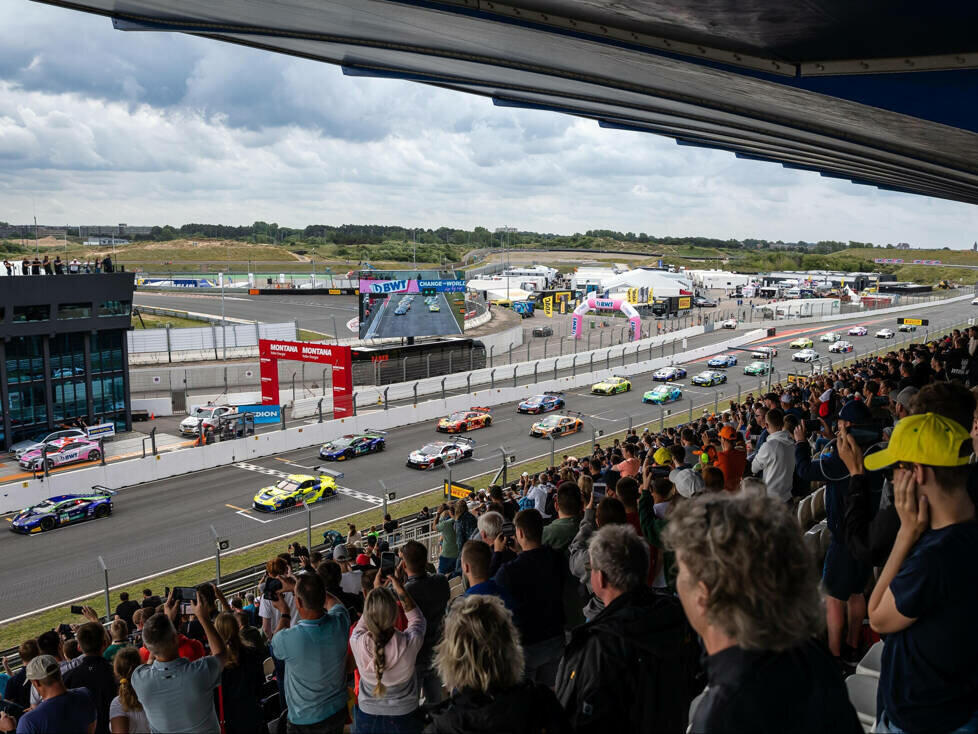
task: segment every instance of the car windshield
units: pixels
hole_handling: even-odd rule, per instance
[[[442,448],[442,444],[428,444],[421,448],[419,452],[424,455],[430,456],[440,454]]]
[[[544,396],[535,396],[526,400],[525,402],[532,405],[541,404],[544,400]]]
[[[299,487],[299,483],[293,480],[289,479],[283,479],[274,486],[278,490],[291,492],[297,490]]]
[[[703,371],[705,372],[701,372],[698,376],[702,378],[710,379],[713,377],[713,373],[708,371]]]
[[[38,512],[50,512],[58,505],[55,503],[50,500],[45,500],[29,508],[31,511]]]
[[[547,427],[552,427],[557,425],[560,420],[560,416],[551,416],[540,422],[540,425]]]
[[[457,412],[450,415],[448,419],[450,421],[463,421],[466,417],[466,412]]]
[[[193,417],[200,418],[209,417],[213,411],[213,408],[202,408],[198,407],[193,413]]]
[[[334,448],[344,448],[350,445],[355,438],[352,436],[345,436],[332,441],[328,445]]]
[[[671,390],[671,388],[664,386],[659,386],[653,389],[653,393],[660,394],[668,394]]]
[[[766,367],[766,363],[760,362],[755,362],[751,364],[752,369],[753,368],[762,368]]]

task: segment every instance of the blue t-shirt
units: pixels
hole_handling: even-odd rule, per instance
[[[317,620],[302,620],[290,629],[283,629],[275,634],[271,642],[272,655],[285,662],[285,696],[288,709],[288,720],[295,725],[314,725],[333,715],[346,706],[347,696],[345,669],[350,620],[347,610],[342,604],[334,604],[330,611]]]
[[[26,713],[19,719],[16,730],[16,734],[86,734],[88,728],[97,718],[96,708],[86,688],[69,689],[65,694],[44,700],[33,710]]]
[[[913,548],[890,585],[899,613],[917,620],[905,630],[886,636],[881,668],[880,691],[883,706],[890,720],[899,728],[923,734],[952,731],[968,721],[978,709],[978,629],[974,621],[978,610],[978,524],[971,521],[925,532]]]
[[[508,592],[493,579],[490,578],[486,581],[472,586],[467,589],[464,594],[465,596],[474,595],[493,595],[499,597],[503,602],[507,609],[513,610],[512,600]]]

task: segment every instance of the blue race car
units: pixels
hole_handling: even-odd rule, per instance
[[[10,527],[12,531],[27,534],[37,533],[90,519],[109,517],[112,511],[112,497],[115,491],[95,485],[90,493],[62,495],[51,497],[35,505],[20,511],[11,520]]]
[[[737,357],[733,355],[718,355],[708,361],[707,366],[713,368],[722,368],[737,365]]]
[[[682,399],[682,391],[679,385],[668,384],[666,385],[660,385],[644,393],[642,403],[663,404],[676,401]]]
[[[693,377],[691,381],[694,385],[705,386],[711,386],[727,382],[727,375],[722,372],[706,370]]]
[[[325,460],[340,461],[351,459],[364,454],[383,451],[385,447],[385,433],[378,431],[368,431],[357,434],[348,434],[322,445],[319,452],[320,458]]]
[[[561,409],[565,407],[565,402],[561,393],[555,392],[548,392],[531,397],[519,403],[517,407],[517,412],[534,414],[553,411]]]

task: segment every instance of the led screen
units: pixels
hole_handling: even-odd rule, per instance
[[[361,339],[458,335],[464,331],[466,281],[456,272],[381,271],[359,271],[359,335]]]

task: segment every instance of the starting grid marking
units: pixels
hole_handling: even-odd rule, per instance
[[[276,469],[264,467],[246,462],[237,462],[232,465],[238,468],[262,474],[280,479],[286,479],[290,474]],[[337,494],[341,494],[375,506],[382,504],[382,499],[360,491],[336,485]],[[235,513],[266,525],[286,515],[271,516],[267,519],[257,517],[249,510],[240,510]]]

